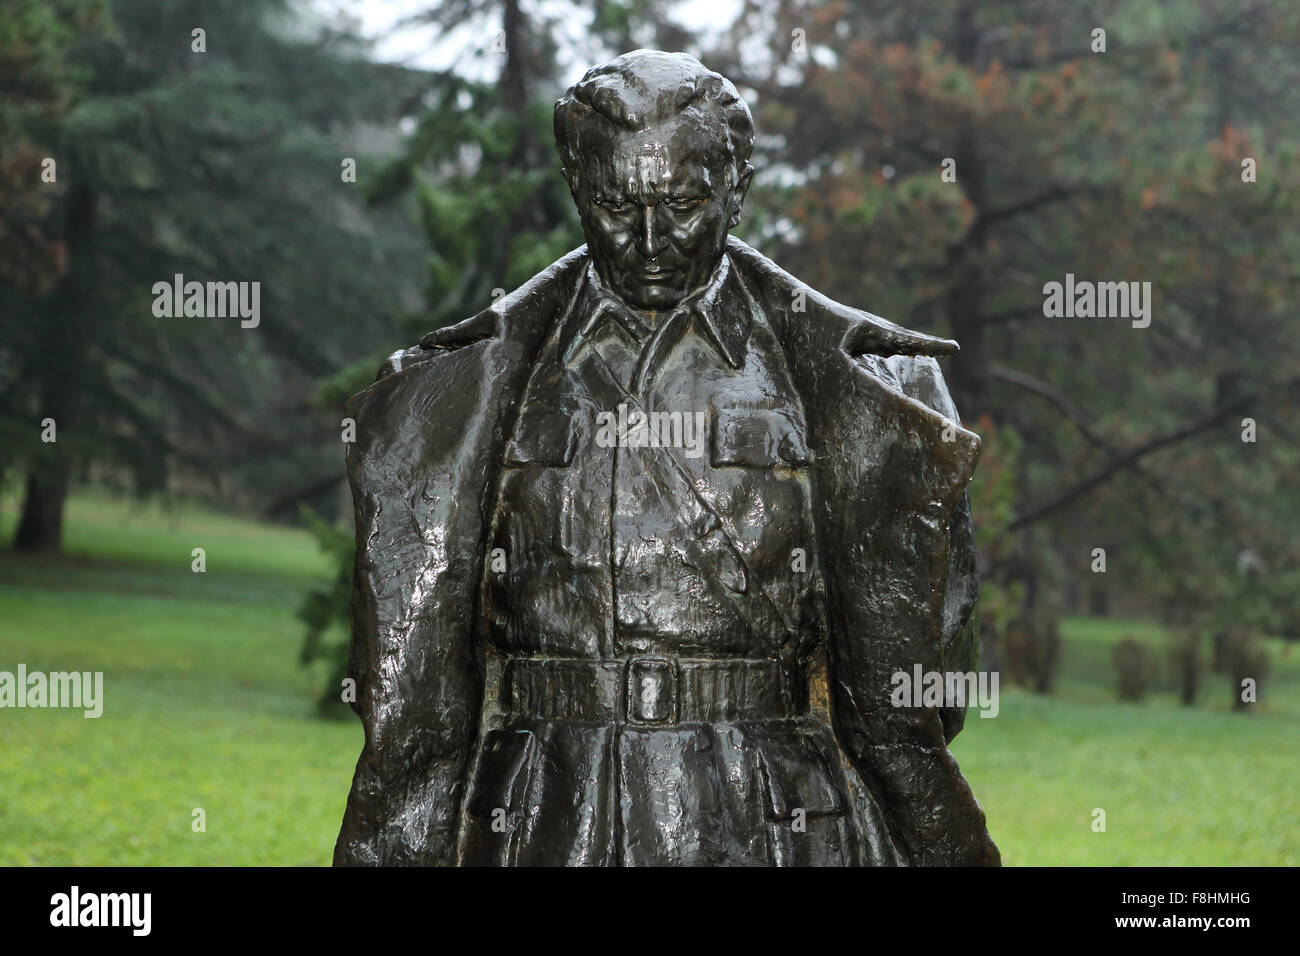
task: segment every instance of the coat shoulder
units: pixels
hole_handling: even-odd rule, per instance
[[[588,262],[586,245],[573,250],[482,311],[457,323],[430,332],[423,336],[417,345],[392,352],[378,370],[377,381],[480,341],[504,335],[528,335],[538,323],[549,320],[559,302],[567,300]]]
[[[359,423],[389,417],[388,410],[397,408],[400,415],[408,418],[411,403],[421,404],[431,396],[439,400],[456,397],[449,384],[478,380],[490,371],[490,362],[528,354],[558,311],[565,307],[588,261],[587,248],[581,245],[485,309],[465,320],[427,333],[417,345],[393,351],[381,365],[374,383],[349,399],[346,412]],[[484,346],[491,341],[505,347],[489,349]]]
[[[767,312],[775,318],[788,341],[804,340],[824,347],[840,347],[851,356],[937,356],[953,354],[960,350],[955,341],[910,330],[871,313],[835,301],[807,285],[743,242],[733,237],[728,241],[727,252],[740,268],[747,285]]]

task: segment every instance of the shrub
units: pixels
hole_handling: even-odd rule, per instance
[[[1176,634],[1172,642],[1170,652],[1172,669],[1178,688],[1181,702],[1186,706],[1194,705],[1206,665],[1201,652],[1202,639],[1200,634],[1193,631],[1181,631]]]
[[[348,621],[355,547],[353,534],[326,521],[305,505],[301,510],[301,516],[324,553],[330,556],[335,568],[333,576],[304,595],[296,616],[306,627],[299,659],[304,666],[311,666],[317,661],[324,661],[327,673],[326,682],[318,702],[320,713],[327,717],[345,717],[350,715],[350,709],[342,703],[341,687],[347,675],[350,635]],[[342,639],[326,640],[327,636],[341,631]]]
[[[1231,679],[1234,710],[1245,710],[1250,702],[1244,698],[1243,682],[1248,679],[1254,680],[1256,696],[1269,668],[1269,659],[1263,643],[1252,633],[1244,629],[1232,629],[1226,632],[1221,651],[1223,670]]]
[[[1155,669],[1153,656],[1145,644],[1133,637],[1126,637],[1117,643],[1113,652],[1113,660],[1118,673],[1118,691],[1120,700],[1138,702],[1144,699],[1152,681]]]
[[[1062,646],[1058,617],[1046,611],[1034,611],[1030,616],[1021,618],[1007,628],[1002,641],[1003,660],[1002,666],[1011,682],[1032,688],[1035,692],[1045,694],[1050,692],[1058,674]]]

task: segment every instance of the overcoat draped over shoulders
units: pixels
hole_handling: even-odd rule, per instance
[[[828,598],[826,653],[831,720],[836,740],[862,791],[880,809],[897,862],[916,865],[997,864],[982,812],[946,746],[963,722],[960,708],[890,706],[893,673],[971,671],[976,666],[972,614],[979,590],[966,489],[979,455],[979,438],[961,426],[934,357],[956,351],[955,343],[912,332],[816,294],[739,240],[730,239],[726,254],[777,333],[806,416],[814,492],[813,507]],[[575,296],[589,260],[585,246],[569,254],[485,311],[390,357],[375,383],[349,400],[346,414],[356,420],[356,440],[347,450],[357,535],[350,667],[366,737],[335,852],[335,864],[456,864],[468,774],[480,734],[485,682],[485,651],[479,604],[495,490],[523,390],[548,332]]]

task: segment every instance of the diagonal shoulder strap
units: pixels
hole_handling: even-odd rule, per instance
[[[726,530],[713,506],[702,496],[690,474],[670,448],[646,448],[647,474],[667,499],[682,502],[684,509],[676,514],[686,557],[699,569],[712,588],[729,602],[754,634],[776,654],[786,648],[792,653],[796,644],[794,631],[758,578],[753,574],[743,554]],[[646,415],[642,401],[624,386],[598,353],[592,353],[598,373],[590,384],[593,397],[612,408],[621,402]],[[744,580],[740,590],[729,587],[706,572],[708,568],[719,564],[719,560],[740,566]]]

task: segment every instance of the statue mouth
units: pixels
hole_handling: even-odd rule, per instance
[[[651,262],[646,265],[644,269],[640,271],[639,276],[643,281],[655,282],[662,281],[670,278],[675,274],[675,270],[665,269],[657,263]]]

